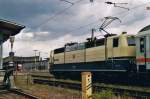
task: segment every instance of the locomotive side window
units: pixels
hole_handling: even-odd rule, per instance
[[[145,48],[144,43],[144,38],[140,38],[140,52],[144,52],[144,46]]]
[[[113,41],[113,47],[118,47],[119,43],[119,38],[114,38]]]
[[[105,39],[98,39],[100,40],[96,40],[96,46],[103,46],[105,42]]]
[[[64,52],[64,47],[60,48],[54,50],[54,54],[56,54]]]
[[[129,37],[127,38],[128,46],[135,46],[135,38],[133,37]]]

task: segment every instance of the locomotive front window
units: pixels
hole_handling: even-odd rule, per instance
[[[129,37],[127,38],[128,46],[135,46],[135,38],[133,37]]]
[[[119,43],[119,38],[114,38],[113,41],[113,47],[118,47]]]

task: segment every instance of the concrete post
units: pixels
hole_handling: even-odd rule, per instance
[[[91,72],[82,72],[82,99],[92,99],[92,76]]]

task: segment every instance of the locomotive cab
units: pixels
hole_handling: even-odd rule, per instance
[[[136,55],[135,50],[135,36],[133,35],[129,35],[125,32],[124,31],[121,35],[113,36],[108,38],[107,41],[107,60],[111,60],[113,64],[113,68],[117,69],[118,70],[125,70],[130,72],[131,71],[136,71],[137,69],[135,63],[135,59]]]
[[[125,33],[127,32],[123,32],[121,35],[115,36],[108,38],[107,43],[107,47],[108,57],[109,59],[118,58],[118,59],[121,58],[135,58],[135,36],[133,35],[129,35]]]
[[[136,37],[136,47],[137,51],[136,49],[136,54],[137,68],[138,72],[146,72],[150,71],[150,43],[149,45],[150,39],[150,25],[148,26],[147,26],[140,30]]]

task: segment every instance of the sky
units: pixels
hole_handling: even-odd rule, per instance
[[[90,0],[66,0],[72,3],[68,3],[62,0],[0,0],[0,18],[18,23],[26,26],[26,28],[19,33],[15,38],[14,49],[15,55],[20,56],[34,56],[34,51],[32,50],[37,50],[41,52],[41,57],[48,57],[51,50],[64,46],[65,43],[72,42],[82,42],[86,40],[86,38],[90,37],[92,28],[96,28],[95,36],[103,35],[98,29],[101,25],[104,20],[104,17],[110,16],[117,17],[121,20],[121,22],[117,21],[117,20],[113,22],[108,26],[106,30],[110,33],[121,34],[121,32],[125,31],[129,34],[137,34],[139,30],[146,26],[150,24],[150,10],[147,10],[147,7],[150,7],[150,0],[94,0],[91,4]],[[7,56],[10,50],[10,45],[9,41],[4,43],[4,57]],[[126,4],[117,5],[123,7],[131,9],[129,10],[125,9],[106,4],[107,1],[118,3],[128,3]]]

